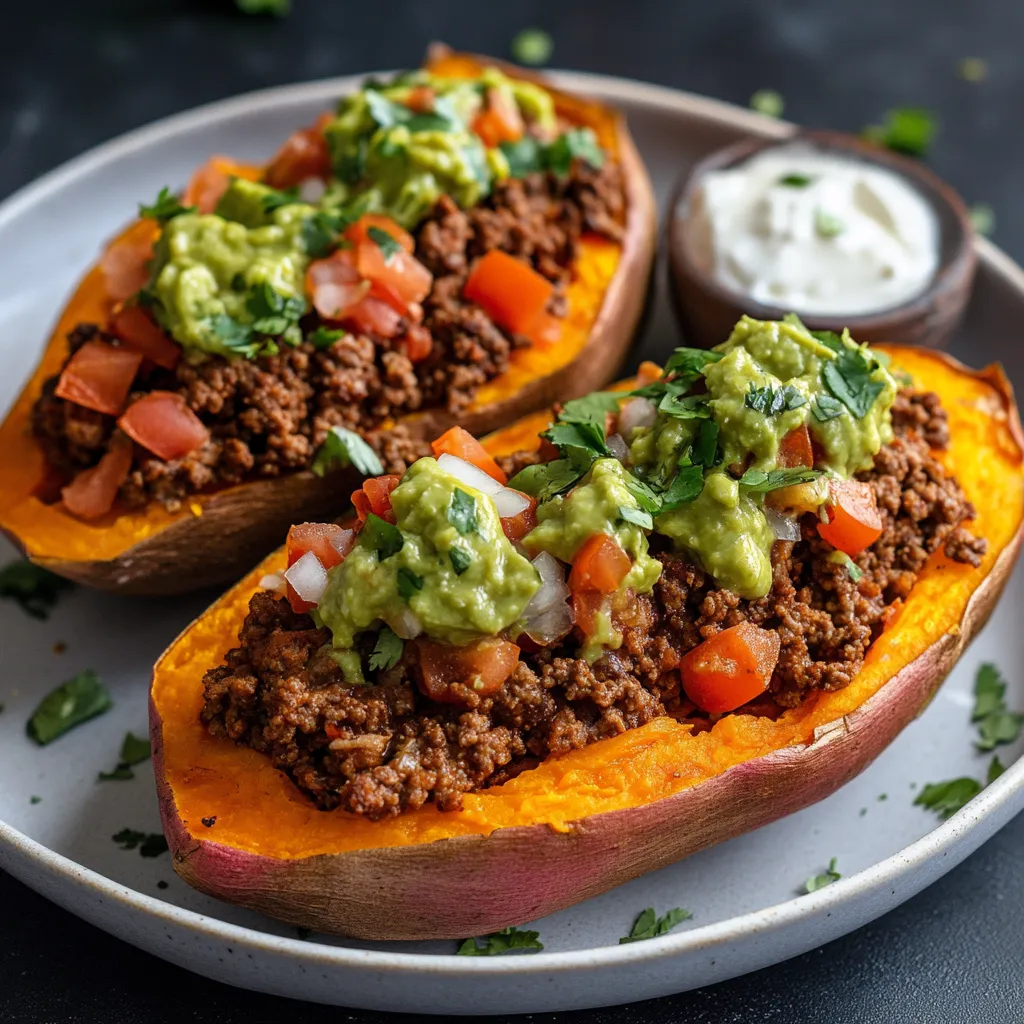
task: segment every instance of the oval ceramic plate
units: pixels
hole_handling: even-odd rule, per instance
[[[113,766],[125,731],[146,734],[149,669],[162,649],[213,595],[143,601],[78,590],[65,598],[48,622],[31,621],[9,602],[0,603],[3,672],[0,691],[0,866],[72,912],[158,956],[228,983],[288,996],[366,1008],[441,1013],[515,1013],[585,1007],[637,1000],[701,986],[781,961],[852,930],[899,904],[953,867],[1024,806],[1024,761],[1012,762],[1022,748],[1003,748],[1006,773],[945,824],[911,803],[923,783],[986,772],[988,761],[973,750],[969,721],[973,675],[981,661],[995,661],[1010,679],[1010,706],[1024,708],[1024,635],[1013,618],[1024,594],[1019,571],[991,622],[925,713],[861,776],[816,806],[536,923],[546,951],[500,958],[456,958],[454,943],[375,944],[297,936],[294,930],[198,894],[176,879],[167,854],[147,860],[110,839],[120,829],[160,830],[152,774],[143,764],[132,781],[96,782],[96,773]],[[352,78],[256,93],[175,117],[107,144],[41,179],[0,206],[0,251],[8,253],[0,298],[0,407],[7,404],[34,363],[56,312],[75,279],[139,201],[185,182],[191,169],[215,151],[254,161],[266,158],[295,126],[307,123],[358,80]],[[663,203],[674,180],[710,150],[747,134],[782,135],[789,127],[729,106],[665,89],[593,75],[557,75],[563,87],[600,96],[624,109]],[[1017,381],[1024,380],[1024,354],[1014,326],[1024,320],[1024,272],[984,241],[971,307],[953,350],[973,366],[1000,358]],[[117,701],[112,711],[40,750],[25,736],[25,723],[42,694],[86,666],[98,670]],[[694,918],[661,939],[618,946],[639,910],[687,907]],[[637,356],[663,359],[677,341],[660,277],[658,299]],[[799,895],[807,877],[822,871],[834,856],[843,879],[811,895]]]

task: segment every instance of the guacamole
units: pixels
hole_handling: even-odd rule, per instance
[[[390,496],[402,548],[387,556],[371,543],[367,529],[342,564],[330,572],[327,588],[318,607],[319,615],[332,632],[335,649],[351,649],[357,635],[383,621],[399,635],[409,635],[408,615],[411,611],[426,637],[461,645],[479,637],[498,635],[515,623],[540,585],[538,570],[506,539],[493,500],[442,470],[433,458],[422,458],[411,466]]]

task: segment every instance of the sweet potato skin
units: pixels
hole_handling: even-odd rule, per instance
[[[27,427],[32,405],[46,377],[57,370],[65,352],[65,334],[80,320],[106,321],[113,306],[103,295],[99,271],[92,269],[67,307],[44,353],[43,362],[0,429],[3,454],[0,475],[0,529],[29,558],[57,574],[99,589],[144,595],[181,593],[238,579],[254,561],[280,541],[292,523],[310,519],[329,519],[341,514],[360,477],[344,470],[321,479],[309,472],[247,483],[198,497],[177,514],[154,509],[136,528],[104,532],[112,523],[85,524],[30,497],[43,472],[41,453],[33,450]],[[644,311],[657,241],[656,204],[648,175],[623,119],[599,104],[555,93],[558,99],[594,119],[616,150],[622,164],[627,207],[624,235],[613,274],[600,297],[584,344],[567,362],[538,355],[486,385],[471,408],[457,417],[439,408],[403,419],[413,434],[432,439],[457,422],[475,434],[487,433],[534,410],[601,388],[620,368]],[[607,265],[608,247],[593,242],[581,258],[598,269],[577,268],[583,278]],[[435,50],[429,60],[464,58]]]
[[[240,848],[184,821],[166,767],[165,737],[157,684],[164,659],[155,668],[151,721],[154,760],[162,817],[178,874],[197,889],[294,924],[364,939],[462,938],[535,919],[791,813],[829,795],[866,767],[924,707],[990,614],[1016,560],[1022,541],[1021,514],[1017,509],[1011,535],[971,592],[957,621],[927,635],[928,645],[859,705],[815,728],[808,742],[786,745],[740,762],[669,796],[573,820],[563,830],[544,823],[498,827],[487,834],[455,835],[430,842],[412,841],[303,856],[274,856]],[[971,375],[1001,398],[991,417],[1002,424],[999,444],[1015,449],[1008,463],[1019,467],[1024,443],[1008,383],[997,368]],[[513,426],[489,444],[495,453],[517,444],[522,431]],[[607,740],[580,751],[575,763],[600,756]],[[207,614],[229,619],[230,593]],[[652,743],[669,734],[669,719],[653,724]],[[928,355],[948,368],[957,365],[948,357]],[[188,645],[189,630],[176,643]],[[1024,480],[1018,467],[1014,486]],[[175,644],[164,657],[174,659]]]

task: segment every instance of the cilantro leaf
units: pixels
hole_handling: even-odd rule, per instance
[[[371,512],[367,516],[366,520],[360,533],[360,539],[366,547],[377,552],[379,561],[383,561],[399,552],[404,545],[404,539],[398,527],[387,522]]]
[[[162,224],[179,215],[196,212],[197,206],[183,206],[177,196],[172,193],[167,186],[161,188],[155,201],[151,204],[139,204],[138,209],[139,217],[153,219]]]
[[[1000,711],[988,714],[980,723],[978,728],[979,738],[976,745],[979,751],[991,751],[998,745],[1011,743],[1017,740],[1024,725],[1024,715],[1008,711]]]
[[[330,348],[334,343],[342,338],[346,332],[341,329],[333,329],[325,327],[321,325],[308,335],[306,339],[315,349],[322,350]]]
[[[502,142],[499,147],[508,162],[510,178],[522,178],[531,173],[542,171],[544,164],[544,154],[542,146],[534,136],[524,135],[520,140],[513,142]]]
[[[692,913],[682,908],[673,908],[661,917],[657,917],[653,907],[648,907],[637,916],[629,934],[619,939],[619,944],[624,944],[651,939],[666,934],[682,922],[692,918]]]
[[[602,168],[605,160],[604,152],[599,147],[595,133],[588,127],[569,129],[548,146],[545,155],[545,163],[548,169],[562,178],[568,174],[574,160],[579,159],[596,169]]]
[[[26,559],[7,563],[0,571],[0,598],[14,600],[27,615],[40,620],[46,620],[57,601],[61,592],[71,589],[74,585],[71,581],[56,575]]]
[[[336,426],[331,428],[323,443],[318,450],[311,465],[311,469],[314,474],[321,477],[334,468],[353,467],[364,476],[377,476],[383,473],[384,468],[378,455],[362,437],[354,432],[345,428]]]
[[[658,405],[658,410],[674,418],[683,419],[705,419],[711,416],[708,395],[693,395],[682,397],[672,391],[671,386]]]
[[[283,190],[269,189],[262,199],[261,205],[264,213],[271,213],[285,206],[301,202],[297,185]]]
[[[447,518],[460,534],[466,535],[478,532],[478,522],[475,498],[460,488],[455,488],[447,511]]]
[[[358,218],[363,211],[356,214],[340,209],[319,209],[303,219],[300,230],[300,235],[305,252],[313,259],[323,258],[331,254],[339,245],[341,232]]]
[[[408,601],[417,593],[423,589],[424,583],[423,579],[405,566],[398,568],[397,577],[397,589],[400,595],[404,600]]]
[[[836,870],[837,858],[833,857],[830,861],[828,867],[824,873],[813,876],[807,879],[805,883],[805,890],[807,894],[812,893],[838,880],[843,876]]]
[[[606,414],[618,412],[619,396],[611,392],[594,392],[584,397],[566,402],[557,417],[558,422],[570,423],[591,424],[599,428],[602,438],[605,434]]]
[[[662,505],[662,498],[648,485],[630,473],[625,475],[625,486],[642,510],[653,515],[661,511]]]
[[[76,726],[108,710],[113,704],[109,694],[93,670],[86,669],[46,695],[31,716],[27,725],[28,735],[40,746],[46,745]]]
[[[585,422],[556,422],[540,435],[555,445],[563,455],[568,455],[573,450],[578,456],[592,461],[599,457],[612,455],[606,444],[603,423]]]
[[[392,259],[403,251],[401,244],[395,240],[393,236],[383,229],[376,226],[370,226],[367,231],[368,236],[380,249],[386,264],[390,263]]]
[[[911,156],[922,157],[926,155],[937,129],[937,120],[934,114],[927,109],[903,107],[886,111],[882,125],[869,125],[863,131],[863,136],[894,151]]]
[[[739,484],[754,493],[764,493],[797,484],[805,483],[815,479],[821,475],[821,471],[802,467],[782,468],[766,471],[753,468],[746,470],[739,480]]]
[[[567,458],[562,458],[546,463],[540,463],[524,467],[507,483],[510,488],[521,491],[541,501],[546,501],[568,490],[586,474],[590,464],[582,466]]]
[[[456,575],[459,576],[469,568],[473,560],[471,554],[458,547],[452,547],[449,551],[449,560]]]
[[[292,325],[297,323],[306,310],[305,300],[296,296],[285,296],[275,290],[269,282],[263,281],[252,287],[246,298],[246,309],[254,319],[251,329],[255,333],[271,335],[284,335]]]
[[[384,625],[381,628],[369,659],[369,668],[373,671],[389,670],[395,666],[401,658],[404,647],[404,641],[395,634],[388,626]]]
[[[718,424],[712,419],[701,420],[697,437],[692,446],[690,455],[693,463],[708,468],[715,466],[720,460],[718,453],[718,439],[720,430]]]
[[[777,184],[787,187],[798,188],[803,188],[807,187],[812,183],[813,179],[807,175],[796,173],[791,173],[782,176],[778,179]]]
[[[810,335],[816,340],[838,353],[844,350],[845,346],[840,335],[833,331],[829,330],[821,331],[809,331]]]
[[[618,506],[618,514],[625,522],[633,524],[648,530],[653,529],[653,520],[651,514],[641,509],[634,508],[629,506]]]
[[[661,511],[666,512],[674,510],[684,503],[688,503],[696,499],[703,490],[704,483],[702,467],[695,465],[688,465],[681,468],[661,497],[662,503]]]
[[[544,948],[539,940],[539,931],[521,930],[515,927],[509,927],[480,939],[476,938],[466,938],[459,947],[456,955],[467,956],[487,956],[500,955],[516,949],[540,951]]]
[[[967,777],[962,777],[944,782],[925,785],[920,793],[914,801],[914,806],[921,806],[936,813],[944,821],[958,811],[981,792],[982,786],[977,780]]]
[[[750,381],[748,392],[744,400],[745,406],[760,413],[773,416],[802,407],[806,404],[807,399],[795,386],[788,384],[776,390],[769,385],[758,388]]]
[[[974,688],[974,694],[975,700],[971,718],[971,722],[978,722],[994,712],[1000,712],[1006,710],[1005,697],[1006,685],[998,668],[993,663],[983,663],[979,668],[976,674]]]
[[[230,353],[246,358],[254,358],[260,354],[264,347],[260,339],[254,339],[252,328],[225,314],[218,314],[208,318],[203,323],[221,345]]]
[[[165,836],[161,833],[146,833],[126,828],[111,836],[112,840],[124,850],[134,850],[138,848],[141,857],[151,858],[156,857],[168,851],[168,846]]]
[[[125,735],[120,752],[119,762],[111,772],[99,772],[98,781],[119,780],[126,780],[135,777],[131,767],[149,759],[151,755],[151,748],[149,739],[140,739],[130,732]]]
[[[859,419],[865,416],[885,387],[885,382],[871,378],[872,367],[859,349],[854,349],[844,346],[835,359],[826,362],[822,371],[823,380],[831,393],[846,406],[855,417]]]
[[[991,784],[1005,772],[1005,767],[1000,760],[998,755],[994,755],[988,769],[986,780],[986,784]]]
[[[822,393],[816,396],[812,405],[812,413],[818,422],[825,422],[841,415],[843,410],[843,404],[838,400],[830,395]]]

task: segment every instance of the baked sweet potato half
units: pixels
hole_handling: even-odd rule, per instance
[[[237,353],[254,337],[252,328],[220,317],[220,354],[183,378],[170,317],[153,304],[156,276],[146,286],[143,272],[132,297],[117,279],[140,246],[145,249],[161,231],[156,220],[140,220],[114,241],[104,258],[87,273],[61,315],[39,365],[0,428],[0,527],[31,560],[61,575],[98,588],[143,594],[180,592],[236,578],[280,540],[289,524],[304,518],[328,518],[340,514],[362,474],[349,467],[319,476],[310,471],[311,456],[335,423],[366,435],[345,409],[375,402],[373,426],[381,448],[397,427],[408,445],[432,438],[456,421],[475,433],[485,433],[552,402],[584,393],[607,382],[620,364],[643,310],[656,242],[656,211],[650,181],[621,115],[599,103],[564,94],[502,64],[500,81],[485,91],[489,106],[473,120],[472,141],[493,167],[505,159],[498,147],[524,133],[520,111],[508,108],[509,83],[529,83],[515,88],[542,88],[551,98],[558,136],[527,137],[533,148],[525,154],[526,162],[562,146],[537,174],[565,175],[599,146],[599,156],[617,168],[621,205],[604,235],[588,226],[588,185],[567,185],[578,226],[562,251],[529,249],[529,230],[513,245],[507,225],[513,206],[536,200],[528,216],[542,217],[527,170],[522,170],[526,197],[515,191],[489,223],[483,215],[467,229],[454,207],[434,207],[434,276],[463,273],[489,257],[513,248],[512,277],[506,259],[499,285],[535,288],[538,303],[548,301],[552,286],[537,268],[555,278],[556,300],[532,327],[487,307],[493,323],[471,322],[489,282],[476,282],[475,301],[460,290],[455,312],[432,292],[422,299],[418,282],[431,276],[412,256],[413,237],[391,221],[365,223],[359,242],[346,233],[332,254],[325,248],[305,279],[311,303],[331,332],[318,335],[306,318],[302,321],[303,343],[291,353],[281,337],[267,337],[258,357],[271,359],[266,368],[233,378],[234,369],[212,370],[211,365],[247,363],[243,356],[221,357],[225,345]],[[298,202],[295,190],[319,161],[329,161],[328,128],[319,125],[296,133],[266,168],[246,167],[215,158],[199,171],[182,199],[205,215],[229,182],[263,181],[276,206],[265,205],[257,217],[274,217],[281,203]],[[375,91],[377,125],[397,121],[402,132],[452,123],[452,104],[442,109],[430,88],[398,84],[401,103]],[[74,345],[90,351],[111,389],[118,391],[105,366],[130,362],[137,341],[145,358],[131,391],[126,398],[127,381],[109,406],[102,393],[98,402],[87,373],[68,381],[69,336],[78,328]],[[334,359],[317,372],[321,393],[308,400],[308,420],[283,439],[273,435],[291,400],[305,384],[293,371],[295,359]],[[433,49],[423,72],[442,81],[494,75],[495,61]],[[140,388],[162,397],[186,438],[168,437],[167,423],[161,424],[157,443],[128,421],[139,404]],[[256,325],[274,332],[287,324],[290,306],[278,294]],[[366,282],[350,267],[365,249],[378,272],[368,297],[361,289]],[[395,258],[415,267],[403,305],[401,289],[386,271]],[[438,381],[446,375],[460,387],[455,358],[465,363],[465,393],[457,404]],[[466,252],[448,267],[444,239],[455,238]],[[323,308],[350,289],[347,316]],[[69,495],[68,482],[89,483],[89,493]],[[263,395],[284,388],[279,404],[268,408]],[[323,223],[312,217],[312,253]],[[322,172],[331,189],[338,160]],[[358,335],[363,356],[354,357],[349,341]],[[371,370],[361,376],[351,366],[368,359]],[[556,267],[570,242],[573,254],[568,265]],[[415,257],[430,263],[418,234]],[[65,399],[84,402],[89,408],[69,410]],[[62,464],[57,468],[47,454],[56,449]],[[180,251],[188,237],[164,247]],[[161,197],[173,214],[174,196]],[[227,474],[220,472],[226,460],[235,460]],[[404,405],[391,401],[404,388]],[[366,128],[358,152],[365,158]],[[157,202],[153,216],[168,215]],[[518,149],[508,160],[525,158]],[[475,163],[472,174],[486,173]],[[331,337],[343,336],[334,349]]]
[[[262,578],[285,567],[283,550],[269,557],[181,634],[155,666],[151,694],[151,735],[161,811],[176,870],[189,884],[212,895],[315,930],[370,939],[461,938],[536,919],[821,800],[866,767],[924,707],[993,608],[1019,552],[1024,514],[1024,443],[1010,386],[999,368],[973,372],[947,356],[919,349],[889,348],[893,370],[909,373],[917,388],[936,394],[948,416],[949,443],[936,457],[974,507],[971,533],[988,541],[976,565],[954,560],[940,546],[923,562],[906,597],[890,606],[854,677],[843,688],[811,690],[765,714],[755,701],[728,714],[689,718],[693,703],[577,749],[545,758],[504,782],[463,794],[460,810],[442,810],[431,804],[375,820],[343,810],[321,811],[265,754],[210,732],[203,724],[204,675],[233,645]],[[486,449],[497,458],[530,447],[551,417],[535,414],[486,438]],[[246,687],[243,671],[230,684]]]

